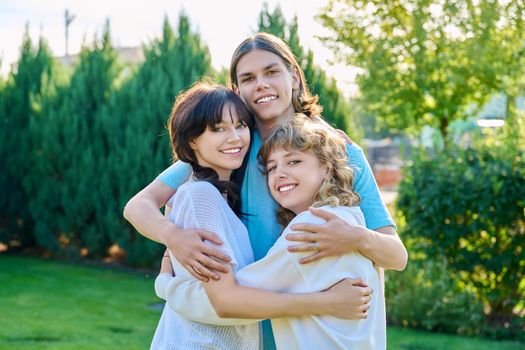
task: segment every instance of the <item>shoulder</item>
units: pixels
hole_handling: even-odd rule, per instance
[[[346,143],[346,152],[350,159],[356,159],[354,158],[360,159],[364,158],[364,154],[363,150],[358,144],[354,143],[350,144]]]
[[[200,196],[212,198],[218,197],[223,198],[217,188],[207,181],[203,181],[191,180],[182,185],[179,190],[189,195],[194,196]]]
[[[365,226],[365,219],[360,207],[356,206],[353,207],[341,206],[332,207],[327,205],[318,208],[331,213],[352,224]],[[326,222],[325,220],[315,215],[308,211],[304,211],[298,215],[290,222],[289,226],[295,224],[301,223],[322,224]]]
[[[174,199],[179,203],[187,203],[184,205],[190,205],[194,209],[198,209],[205,205],[207,207],[212,206],[216,206],[226,202],[217,188],[207,181],[202,181],[190,180],[179,187],[176,193],[177,198]]]
[[[352,224],[362,226],[366,226],[364,215],[360,207],[358,206],[349,207],[345,206],[338,206],[334,208],[334,213],[344,220]]]

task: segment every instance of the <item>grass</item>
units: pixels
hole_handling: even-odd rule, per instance
[[[0,349],[90,349],[144,349],[148,348],[161,312],[149,309],[149,305],[160,302],[153,292],[153,277],[142,274],[116,271],[111,269],[71,265],[55,261],[21,258],[1,255],[0,263]]]
[[[118,271],[106,268],[81,266],[55,261],[0,255],[0,349],[20,350],[25,349],[87,349],[91,350],[104,349],[144,349],[148,348],[161,312],[150,307],[160,302],[153,292],[153,276],[143,273]],[[510,350],[525,349],[525,344],[509,342],[498,342],[475,338],[461,337],[395,328],[388,328],[389,349],[400,350],[475,350],[503,349]]]

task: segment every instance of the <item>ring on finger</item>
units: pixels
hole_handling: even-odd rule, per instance
[[[199,275],[202,275],[202,273],[197,270],[193,265],[190,265],[191,267],[195,272],[196,273]]]
[[[319,243],[317,242],[313,242],[312,245],[312,250],[314,251],[318,251],[320,250]]]

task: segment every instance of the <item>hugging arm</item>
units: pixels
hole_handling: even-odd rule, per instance
[[[160,176],[129,200],[124,209],[123,215],[134,227],[142,235],[169,248],[180,262],[186,267],[196,266],[203,275],[196,274],[193,270],[189,269],[195,278],[206,281],[210,278],[220,277],[215,271],[226,271],[226,265],[220,262],[228,262],[229,258],[216,249],[202,243],[205,239],[219,244],[221,243],[216,234],[204,230],[182,229],[169,221],[167,217],[163,216],[159,209],[164,206],[175,193],[177,188],[188,179],[191,169],[189,165],[181,162],[177,162],[163,172]],[[168,186],[163,180],[174,179]],[[172,204],[177,207],[177,202]]]
[[[250,321],[244,319],[260,319],[284,317],[295,317],[316,314],[327,314],[343,318],[357,318],[364,317],[363,308],[367,301],[366,297],[371,291],[358,279],[346,280],[323,292],[315,291],[304,293],[284,293],[304,283],[303,277],[296,264],[283,246],[271,250],[267,256],[258,262],[248,265],[236,273],[242,285],[239,285],[233,272],[237,263],[234,259],[227,272],[221,276],[220,280],[211,280],[205,284],[188,276],[181,275],[174,277],[167,274],[160,274],[156,281],[156,291],[158,296],[166,300],[169,306],[185,318],[203,323],[220,324],[244,324]],[[200,227],[217,232],[224,242],[221,248],[224,252],[233,255],[228,237],[236,237],[236,233],[230,232],[231,226],[226,224],[227,220],[221,213],[219,201],[224,201],[218,192],[214,196],[209,193],[193,193],[191,197],[197,201],[204,199],[205,203],[194,203],[191,212],[195,214],[194,222],[200,223]],[[235,320],[230,318],[241,318],[241,320]]]
[[[329,314],[336,317],[352,319],[365,318],[368,307],[369,296],[372,291],[359,279],[349,279],[341,282],[324,292],[304,293],[278,293],[239,285],[236,280],[231,268],[219,281],[211,280],[207,284],[187,276],[178,276],[174,277],[164,272],[158,276],[155,283],[155,288],[158,296],[164,299],[171,308],[185,318],[198,322],[219,325],[239,325],[252,323],[262,319],[284,317],[297,317],[315,314]],[[283,273],[273,277],[274,281],[278,280],[287,283],[294,282],[287,278],[286,270],[282,270]]]

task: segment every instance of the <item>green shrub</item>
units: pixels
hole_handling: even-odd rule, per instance
[[[461,289],[455,281],[449,275],[446,259],[439,256],[433,259],[412,259],[403,273],[387,271],[386,280],[387,314],[389,325],[401,326],[422,329],[429,331],[436,331],[469,335],[481,333],[483,325],[483,309],[473,293]]]
[[[448,264],[450,276],[460,284],[474,291],[479,301],[483,303],[490,325],[506,325],[515,323],[517,306],[525,297],[525,249],[525,160],[522,149],[514,142],[494,142],[494,137],[481,142],[475,142],[472,148],[463,149],[453,145],[433,154],[424,150],[418,151],[404,171],[404,179],[400,185],[397,206],[407,224],[403,230],[404,237],[419,238],[423,252],[432,259],[443,254]],[[518,329],[523,327],[518,320]]]

